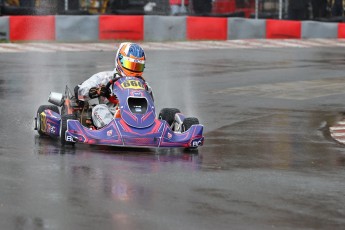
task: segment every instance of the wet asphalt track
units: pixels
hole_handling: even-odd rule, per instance
[[[345,224],[345,148],[330,139],[325,127],[340,118],[344,108],[345,69],[344,48],[272,49],[186,51],[147,51],[148,60],[146,76],[155,92],[157,110],[163,107],[176,107],[188,115],[197,116],[205,126],[205,144],[198,152],[190,153],[181,150],[129,149],[78,145],[74,148],[61,148],[58,142],[49,139],[39,138],[33,128],[33,117],[39,105],[47,103],[49,91],[62,91],[65,85],[75,85],[95,72],[113,68],[113,54],[109,52],[13,53],[0,55],[0,128],[0,224],[2,229],[185,229],[343,229]]]

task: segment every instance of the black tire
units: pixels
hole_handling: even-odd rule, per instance
[[[188,130],[192,125],[199,124],[199,122],[198,118],[194,117],[189,117],[185,118],[182,124],[181,131],[182,132],[184,132]]]
[[[163,108],[160,112],[158,118],[159,119],[167,121],[167,124],[168,122],[169,126],[171,126],[175,118],[175,114],[178,113],[180,113],[180,110],[176,108]]]
[[[40,114],[47,109],[52,110],[52,111],[57,113],[60,114],[59,109],[57,106],[53,105],[42,105],[38,108],[37,112],[36,117],[37,115],[36,119],[36,123],[37,131],[40,136],[42,136],[47,135],[41,131],[40,128],[41,127]]]
[[[67,120],[76,120],[76,116],[73,114],[68,114],[66,115],[62,115],[61,118],[60,137],[60,141],[62,145],[73,145],[76,143],[72,142],[69,142],[65,140],[65,133],[67,130]]]

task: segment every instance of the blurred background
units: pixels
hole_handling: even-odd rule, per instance
[[[345,0],[0,0],[0,15],[7,15],[85,15],[114,14],[137,15],[179,15],[202,16],[225,17],[237,17],[273,19],[310,20],[340,22],[344,22],[344,14]]]

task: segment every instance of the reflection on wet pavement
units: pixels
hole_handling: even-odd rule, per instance
[[[272,115],[255,118],[228,125],[207,134],[207,144],[203,147],[203,151],[209,151],[214,153],[203,157],[203,164],[205,164],[206,157],[212,158],[210,164],[205,168],[210,168],[228,170],[235,167],[253,168],[273,168],[301,170],[303,171],[312,168],[327,168],[331,169],[337,166],[343,166],[342,162],[344,158],[342,155],[324,154],[332,143],[325,139],[323,132],[316,129],[327,117],[327,113],[323,115],[318,112],[288,111],[271,111]],[[327,121],[332,123],[332,120]],[[206,166],[202,165],[203,169]]]
[[[256,49],[231,52],[180,51],[148,51],[149,62],[145,70],[156,95],[156,110],[165,107],[175,107],[199,119],[205,126],[206,134],[205,145],[197,151],[187,152],[182,149],[135,149],[94,146],[78,144],[73,147],[62,147],[57,140],[37,136],[34,130],[33,119],[39,105],[46,103],[50,91],[60,91],[66,85],[77,85],[92,73],[113,68],[113,52],[99,52],[39,54],[5,54],[0,56],[2,67],[0,74],[0,101],[2,110],[0,114],[0,185],[0,221],[2,229],[184,229],[194,230],[213,229],[343,229],[345,222],[344,184],[345,148],[331,139],[327,128],[337,121],[344,105],[340,90],[343,83],[343,49],[318,48],[301,50],[295,49]],[[326,54],[331,60],[320,65]],[[161,66],[165,66],[163,75]]]

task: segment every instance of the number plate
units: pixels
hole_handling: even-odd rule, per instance
[[[144,89],[144,87],[143,85],[140,81],[136,80],[126,80],[128,81],[124,81],[121,85],[124,89]]]

